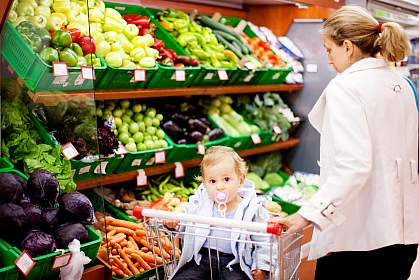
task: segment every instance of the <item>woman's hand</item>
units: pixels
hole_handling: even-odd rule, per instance
[[[311,224],[311,222],[299,214],[297,213],[296,213],[292,215],[285,218],[272,218],[271,221],[283,224],[285,228],[286,234],[290,234],[301,231],[302,230],[307,226]]]
[[[162,221],[165,226],[170,229],[175,230],[177,231],[179,228],[179,221],[175,220],[163,219]]]
[[[258,269],[252,271],[252,276],[254,280],[264,280],[265,278],[265,271]]]

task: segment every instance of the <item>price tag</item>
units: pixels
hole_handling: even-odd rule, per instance
[[[14,263],[16,267],[17,267],[24,276],[27,276],[31,271],[35,265],[36,263],[28,253],[27,253],[25,249],[20,256],[16,259]]]
[[[94,173],[97,174],[106,174],[106,168],[108,164],[108,163],[109,162],[106,161],[102,162],[95,168]]]
[[[181,162],[176,162],[175,165],[175,178],[181,178],[185,176],[185,173],[184,168]]]
[[[142,169],[138,170],[137,171],[137,186],[143,186],[147,185],[147,177],[145,171]]]
[[[245,28],[247,24],[248,23],[244,20],[241,20],[238,25],[234,28],[235,31],[240,34],[241,33],[242,33]]]
[[[155,157],[150,158],[146,163],[146,166],[150,166],[155,164]]]
[[[72,257],[72,253],[66,253],[68,254],[59,255],[54,258],[54,261],[52,267],[53,271],[55,269],[62,268],[68,265]]]
[[[131,166],[140,166],[142,161],[141,159],[134,159],[131,164]]]
[[[80,175],[90,172],[91,166],[86,166],[79,169],[79,175]]]
[[[53,75],[56,76],[68,76],[68,68],[67,63],[63,62],[53,62],[52,65],[53,71]]]
[[[81,71],[82,79],[87,80],[94,80],[96,79],[95,74],[93,67],[89,66],[81,66]]]
[[[227,80],[229,79],[227,74],[226,70],[217,70],[218,75],[220,80]]]
[[[134,81],[138,82],[139,81],[143,82],[146,81],[146,70],[144,69],[136,69],[134,72]]]
[[[79,154],[79,153],[76,148],[75,148],[71,142],[68,143],[62,146],[63,150],[62,152],[65,158],[69,160],[70,160],[78,156]]]
[[[208,72],[204,78],[204,80],[211,80],[213,77],[215,75],[211,72],[209,72],[209,74]]]
[[[175,80],[178,81],[185,81],[186,79],[186,71],[184,70],[176,70],[175,73]]]
[[[279,73],[277,73],[273,75],[272,78],[274,80],[276,80],[280,78],[281,74]]]
[[[159,152],[155,152],[155,163],[158,164],[162,164],[166,163],[166,151],[157,151]]]
[[[197,148],[198,152],[196,153],[203,155],[205,155],[205,145],[201,142],[197,142]]]
[[[117,150],[115,150],[115,153],[118,155],[124,155],[128,153],[128,150],[121,144],[120,143]]]
[[[280,134],[282,131],[280,127],[276,125],[274,127],[273,125],[273,130],[276,134]]]
[[[252,74],[251,72],[250,74],[246,76],[243,80],[245,82],[250,82],[251,80],[254,76],[253,72]]]
[[[259,144],[261,143],[261,139],[259,135],[260,134],[252,134],[251,137],[254,144]]]

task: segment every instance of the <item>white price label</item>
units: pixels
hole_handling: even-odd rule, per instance
[[[273,75],[272,78],[274,80],[278,80],[281,76],[281,74],[279,73],[277,73]]]
[[[151,157],[146,163],[146,166],[150,166],[155,164],[155,157]]]
[[[93,80],[97,77],[95,77],[95,73],[93,67],[89,66],[82,66],[81,69],[82,78],[85,80]]]
[[[115,153],[118,155],[124,155],[128,153],[128,150],[121,144],[120,143],[117,150],[115,150]]]
[[[80,168],[78,174],[79,172],[79,176],[80,175],[90,172],[91,166],[87,166]]]
[[[317,73],[318,71],[318,65],[316,64],[307,64],[306,67],[306,71],[309,73]]]
[[[196,153],[203,155],[205,155],[205,145],[201,142],[197,142],[197,148],[198,152]]]
[[[66,254],[60,255],[55,257],[54,260],[52,267],[53,271],[55,269],[62,268],[68,265],[72,257],[72,253],[68,253]]]
[[[155,152],[155,163],[158,164],[162,164],[166,163],[166,151],[157,151],[159,152]]]
[[[16,259],[14,263],[16,267],[20,270],[20,272],[26,276],[28,275],[35,265],[36,263],[28,253],[27,253],[25,249],[20,256]]]
[[[175,178],[181,178],[185,176],[185,173],[184,168],[181,162],[176,162],[175,165]]]
[[[141,159],[134,159],[131,164],[131,166],[140,166],[142,161]]]
[[[276,134],[280,134],[282,131],[280,127],[276,125],[274,127],[273,125],[273,130]]]
[[[186,79],[186,71],[184,70],[176,70],[175,73],[175,80],[178,81],[185,81]]]
[[[253,72],[252,74],[251,72],[250,74],[246,76],[243,80],[245,82],[250,82],[251,80],[254,76]]]
[[[79,154],[79,153],[76,148],[75,148],[71,142],[68,143],[62,146],[63,150],[62,152],[65,158],[69,160],[70,160],[78,156]]]
[[[53,62],[52,65],[53,71],[53,75],[56,76],[68,76],[68,68],[67,63],[63,62]]]
[[[147,185],[147,177],[145,171],[142,169],[138,170],[137,171],[137,186],[143,186]]]
[[[238,25],[234,28],[235,31],[240,34],[241,33],[242,33],[245,28],[247,24],[248,23],[244,20],[241,20]]]
[[[106,174],[106,168],[108,164],[108,163],[109,162],[106,161],[102,162],[95,168],[94,173],[97,174]]]
[[[251,137],[254,144],[259,144],[261,143],[261,139],[259,135],[260,134],[252,134]]]
[[[227,70],[224,70],[220,69],[222,70],[217,70],[218,75],[220,80],[228,80],[229,78],[228,79],[228,75],[226,71]]]
[[[211,72],[209,72],[209,74],[208,72],[204,78],[204,80],[211,80],[213,77],[215,75]]]
[[[146,81],[146,70],[144,69],[136,69],[134,72],[134,81],[138,82],[139,81],[143,82]]]

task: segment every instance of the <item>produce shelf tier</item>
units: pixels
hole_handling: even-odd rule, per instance
[[[137,171],[131,171],[125,173],[110,175],[98,178],[88,179],[77,182],[77,189],[80,190],[88,189],[97,187],[101,185],[106,185],[118,183],[136,179]],[[299,142],[299,140],[294,138],[290,138],[289,140],[280,142],[273,144],[250,149],[238,151],[239,155],[243,157],[266,153],[274,151],[286,149],[296,146]],[[166,173],[173,172],[175,168],[175,164],[172,163],[144,169],[147,176],[152,176]],[[198,159],[183,161],[182,164],[184,167],[186,169],[199,166],[202,159],[198,157]]]
[[[255,85],[233,86],[207,87],[172,88],[156,89],[123,90],[70,91],[62,92],[27,92],[35,103],[54,104],[66,101],[78,99],[85,99],[90,100],[94,97],[95,100],[129,99],[142,98],[171,97],[180,96],[203,95],[242,94],[264,92],[291,92],[301,90],[304,86],[301,84],[276,84],[272,85]]]

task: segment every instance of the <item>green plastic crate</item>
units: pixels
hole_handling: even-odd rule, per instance
[[[246,84],[250,85],[254,85],[259,83],[259,82],[269,69],[259,69],[251,70],[244,68],[237,68],[237,73],[233,80],[232,80],[227,84],[230,85],[246,85]]]
[[[74,173],[73,179],[76,181],[93,178],[100,177],[100,176],[113,174],[117,169],[123,159],[117,155],[113,155],[110,157],[101,157],[98,161],[92,162],[84,162],[81,160],[72,159],[71,162],[72,169]],[[35,116],[30,115],[32,121],[45,143],[52,146],[59,145],[59,143],[52,137]]]
[[[33,52],[31,48],[26,43],[10,22],[7,19],[5,25],[3,32],[3,40],[2,53],[7,61],[18,75],[24,82],[29,89],[34,92],[45,91],[90,90],[94,88],[94,83],[98,83],[101,79],[106,69],[106,65],[103,60],[101,60],[103,66],[95,68],[96,81],[82,79],[80,67],[68,67],[68,76],[62,77],[55,77],[52,71],[52,67],[43,61],[38,54]]]
[[[0,279],[7,280],[17,280],[18,278],[19,272],[14,264],[14,262],[17,258],[19,256],[13,249],[9,248],[5,245],[4,246],[5,241],[0,239],[0,261],[2,265],[2,267],[0,267]]]
[[[120,165],[117,170],[117,173],[123,173],[129,171],[137,170],[146,168],[151,167],[156,165],[154,162],[154,156],[155,152],[162,151],[166,151],[166,162],[167,160],[167,156],[169,152],[173,147],[173,143],[170,138],[166,135],[164,139],[168,143],[168,147],[149,150],[143,151],[132,152],[128,152],[124,157]]]
[[[4,169],[10,169],[14,167],[14,166],[7,158],[1,157],[0,158],[0,172]]]
[[[264,70],[260,72],[260,76],[251,81],[250,84],[280,84],[284,82],[288,74],[292,71],[292,66],[287,68],[269,68]],[[226,20],[225,24],[231,26],[235,27],[239,24],[242,19],[234,17],[222,17]],[[251,38],[258,37],[252,30],[247,23],[245,27],[242,32]]]
[[[20,275],[18,279],[33,280],[48,280],[57,279],[59,275],[60,271],[59,269],[51,270],[55,257],[61,254],[61,252],[54,252],[52,253],[35,257],[33,259],[36,263],[34,267],[27,277]],[[101,235],[92,227],[88,226],[87,225],[88,235],[90,241],[85,243],[81,244],[80,249],[82,251],[91,259],[92,264],[96,258],[102,239]],[[16,252],[19,256],[22,252],[19,248],[13,247]],[[69,253],[69,249],[65,249],[64,253]]]
[[[275,195],[272,196],[272,201],[276,202],[277,203],[282,207],[282,211],[290,215],[296,213],[301,207],[301,206],[288,202]]]

